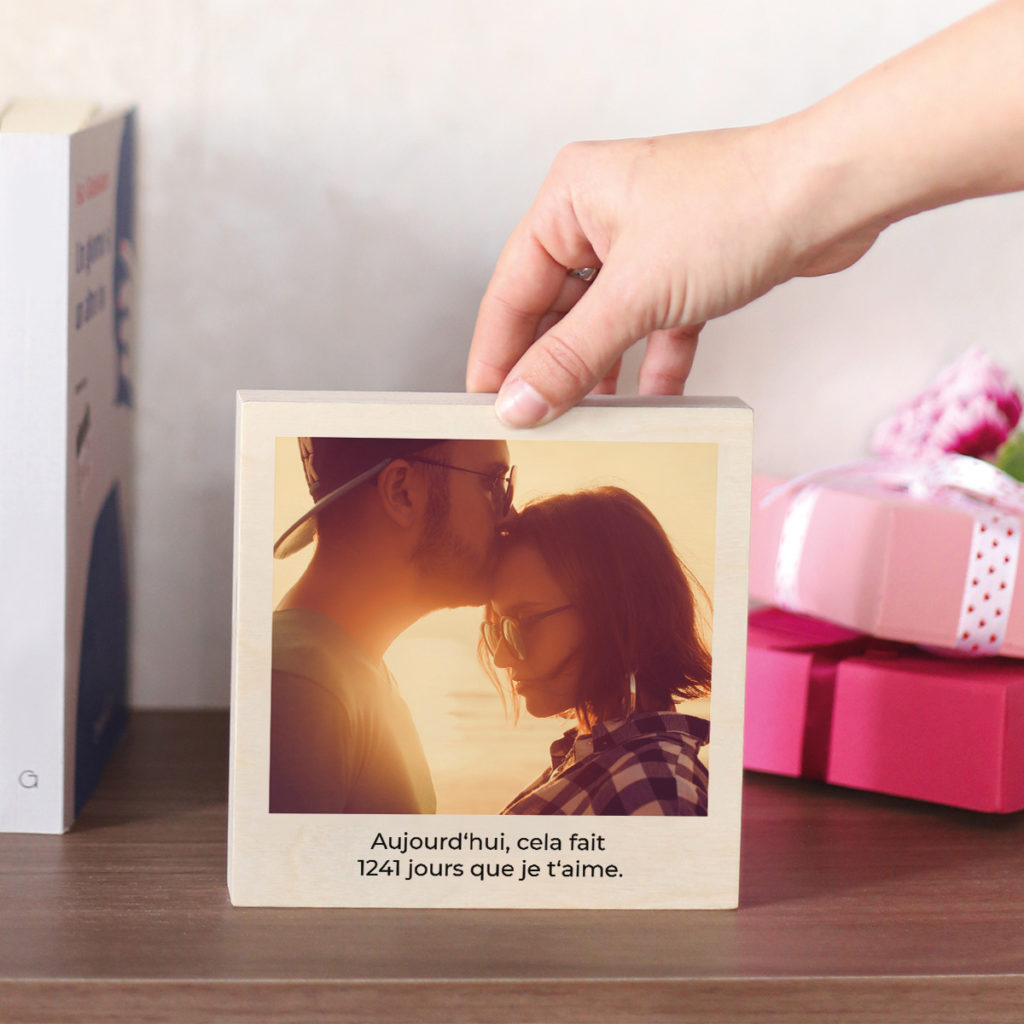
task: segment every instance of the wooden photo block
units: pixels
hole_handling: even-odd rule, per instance
[[[245,391],[238,398],[231,754],[228,884],[235,905],[383,907],[730,908],[738,896],[752,411],[734,399],[594,398],[540,429],[509,431],[493,416],[493,396]]]

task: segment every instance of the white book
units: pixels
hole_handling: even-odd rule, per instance
[[[132,495],[134,216],[134,111],[100,112],[89,102],[18,100],[0,110],[0,464],[0,831],[61,832],[68,828],[95,785],[125,725],[128,657],[129,530]]]

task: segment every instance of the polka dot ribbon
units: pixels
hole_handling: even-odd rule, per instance
[[[961,652],[976,655],[990,655],[998,653],[1003,643],[1013,595],[1019,554],[1021,521],[1018,517],[991,508],[976,512],[972,542],[955,646]]]
[[[959,652],[974,655],[996,655],[1002,647],[1013,598],[1020,552],[1021,516],[1024,512],[1024,487],[989,463],[963,456],[951,456],[929,462],[907,488],[912,497],[941,501],[961,508],[975,519],[955,645]]]
[[[1021,519],[1024,514],[1024,486],[987,462],[961,455],[947,455],[924,461],[889,459],[845,465],[799,477],[769,492],[761,502],[764,507],[784,495],[792,495],[780,536],[775,569],[775,596],[777,604],[792,611],[808,611],[802,604],[797,583],[804,545],[820,491],[824,487],[869,494],[902,493],[912,499],[959,508],[974,521],[956,638],[950,645],[963,654],[992,655],[999,652],[1004,641],[1020,556]]]

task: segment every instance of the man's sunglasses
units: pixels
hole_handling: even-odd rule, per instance
[[[315,502],[314,506],[287,529],[274,544],[273,553],[275,560],[287,557],[311,541],[313,535],[307,524],[317,513],[343,496],[365,483],[372,480],[397,458],[440,466],[481,476],[491,481],[490,498],[498,519],[504,519],[511,513],[516,469],[513,465],[507,472],[492,473],[461,467],[415,455],[397,455],[383,459],[332,490]]]
[[[517,618],[502,616],[495,621],[486,620],[481,623],[481,631],[484,642],[492,657],[496,656],[500,644],[503,640],[517,660],[522,661],[526,658],[525,634],[535,625],[548,617],[569,609],[572,605],[567,604],[552,609]]]
[[[492,473],[459,466],[417,455],[402,456],[406,461],[423,463],[474,474],[490,480],[490,494],[492,503],[499,518],[504,518],[509,515],[512,509],[516,471],[516,467],[512,466],[506,471]]]

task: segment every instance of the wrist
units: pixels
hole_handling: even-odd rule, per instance
[[[1024,0],[992,5],[875,68],[809,108],[770,125],[786,171],[780,200],[792,219],[794,235],[805,252],[819,253],[853,238],[873,237],[891,223],[920,212],[966,199],[1024,189],[1024,64],[1019,59],[1024,36]]]
[[[791,241],[792,273],[828,273],[849,264],[847,249],[863,251],[884,228],[912,212],[905,197],[900,194],[893,177],[872,166],[856,136],[816,106],[764,126],[769,141],[773,169],[769,177],[778,213],[785,220]]]

